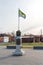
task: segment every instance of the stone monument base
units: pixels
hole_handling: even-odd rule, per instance
[[[25,54],[26,53],[22,50],[20,45],[16,45],[16,49],[14,53],[13,51],[13,56],[21,56]]]

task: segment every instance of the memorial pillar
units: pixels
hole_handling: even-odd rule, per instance
[[[16,49],[14,53],[14,55],[20,56],[18,55],[22,56],[24,53],[24,52],[21,48],[22,42],[21,33],[19,29],[16,33]]]

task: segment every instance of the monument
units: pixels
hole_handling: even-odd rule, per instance
[[[23,50],[22,48],[21,50],[22,41],[21,32],[19,28],[20,28],[20,18],[19,17],[23,17],[25,20],[26,16],[19,8],[18,12],[18,30],[16,32],[16,49],[14,53],[13,54],[13,55],[20,56],[24,55],[25,54]]]
[[[14,53],[13,54],[13,55],[20,56],[24,55],[24,51],[21,49],[22,43],[21,33],[19,29],[16,33],[16,49]]]

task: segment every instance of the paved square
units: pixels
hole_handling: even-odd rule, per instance
[[[25,55],[23,56],[12,56],[12,55],[15,50],[13,49],[6,49],[6,47],[0,47],[0,65],[43,65],[43,50],[39,50],[27,49],[22,49],[25,51]]]

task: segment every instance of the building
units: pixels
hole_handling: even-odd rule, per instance
[[[4,34],[0,34],[0,42],[12,42],[13,41],[14,43],[15,39],[14,36],[10,35],[12,34],[8,34],[2,33]]]
[[[22,37],[22,41],[23,43],[32,42],[40,42],[40,35],[35,35],[29,34],[31,35],[25,35]]]

